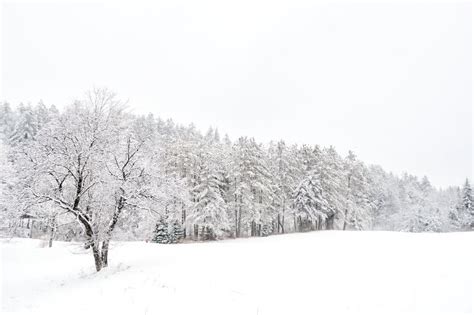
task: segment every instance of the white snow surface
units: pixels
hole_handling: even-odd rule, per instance
[[[52,248],[47,248],[43,241],[27,239],[1,239],[2,280],[1,309],[4,313],[27,314],[271,314],[473,314],[474,233],[424,234],[413,234],[389,232],[354,232],[326,231],[257,238],[242,239],[214,242],[167,245],[139,242],[114,242],[110,254],[110,266],[99,273],[94,272],[92,255],[78,243],[55,242]]]

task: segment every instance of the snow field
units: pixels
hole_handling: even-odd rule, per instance
[[[2,259],[2,312],[19,314],[265,314],[473,314],[474,255],[472,249],[474,233],[414,234],[387,232],[355,232],[325,231],[258,238],[231,240],[217,242],[168,245],[139,242],[114,242],[110,254],[110,266],[99,273],[94,272],[92,255],[77,243],[56,242],[52,248],[44,247],[43,241],[27,239],[3,239],[1,243]]]

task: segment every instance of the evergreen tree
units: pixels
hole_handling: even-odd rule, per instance
[[[160,218],[160,219],[157,223],[155,228],[154,233],[152,240],[153,242],[163,244],[169,244],[170,242],[170,236],[168,230],[168,225],[166,221],[162,218]]]
[[[326,210],[327,228],[331,229],[335,228],[336,222],[338,220],[346,220],[343,214],[343,210],[345,205],[345,199],[347,195],[346,191],[347,189],[344,183],[344,172],[342,159],[337,153],[334,147],[331,146],[322,150],[320,161],[318,163],[322,190],[324,198],[327,204]]]
[[[245,223],[250,228],[250,236],[260,235],[262,225],[270,222],[274,219],[273,215],[273,208],[274,192],[271,174],[269,170],[268,161],[261,147],[251,138],[242,137],[234,145],[232,149],[232,164],[230,177],[232,182],[230,185],[230,191],[233,197],[231,204],[234,210],[234,218],[235,236],[240,237]]]
[[[295,217],[295,229],[300,231],[309,230],[321,229],[324,222],[325,223],[328,217],[328,205],[323,195],[323,189],[320,178],[320,174],[315,170],[302,181],[295,190],[293,206]]]
[[[183,230],[182,225],[178,222],[180,221],[175,220],[170,224],[168,226],[168,235],[169,243],[179,243],[183,238]]]
[[[275,182],[274,189],[274,193],[275,197],[274,202],[274,206],[277,212],[276,229],[278,233],[285,233],[285,218],[290,209],[292,197],[294,191],[298,180],[298,167],[296,158],[297,154],[297,149],[295,146],[290,148],[287,147],[284,141],[280,141],[277,143],[270,143],[269,149],[270,169]]]
[[[5,102],[0,105],[0,140],[1,140],[5,141],[9,139],[13,131],[16,124],[16,114],[12,109],[9,103]]]
[[[22,104],[20,104],[18,110],[18,117],[16,123],[12,132],[9,139],[11,144],[15,145],[25,141],[32,140],[36,134],[37,130],[37,124],[33,110],[33,108],[29,105],[25,106]]]
[[[206,138],[206,142],[199,150],[199,158],[200,156],[196,185],[192,190],[194,197],[194,203],[191,214],[189,218],[196,227],[205,227],[199,231],[209,234],[206,237],[213,239],[218,236],[221,236],[222,232],[229,229],[228,206],[225,200],[226,189],[228,189],[225,177],[226,172],[224,162],[225,161],[221,145],[214,136],[214,132],[211,129]]]
[[[471,187],[468,179],[466,179],[462,192],[462,208],[463,225],[467,228],[474,228],[474,204],[473,200],[472,189]]]
[[[346,194],[347,194],[344,212],[344,222],[343,229],[349,226],[358,230],[362,230],[367,228],[370,225],[372,205],[369,187],[369,172],[361,162],[357,160],[355,155],[351,150],[349,153],[344,162],[344,168],[346,177],[347,187]]]

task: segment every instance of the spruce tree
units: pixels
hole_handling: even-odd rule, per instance
[[[155,229],[154,234],[152,241],[156,243],[165,244],[169,244],[170,242],[170,236],[168,230],[168,225],[166,221],[162,218],[157,222]]]
[[[168,235],[169,243],[177,243],[181,241],[183,237],[183,230],[182,226],[178,221],[174,221],[169,227],[169,233]]]

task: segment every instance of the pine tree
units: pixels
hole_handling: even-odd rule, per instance
[[[183,238],[183,229],[181,224],[176,220],[169,225],[168,234],[169,243],[176,244],[174,243],[179,243]]]
[[[346,177],[346,197],[344,213],[344,222],[343,227],[344,231],[348,226],[358,230],[362,230],[367,228],[371,219],[370,213],[372,205],[370,200],[369,181],[369,172],[361,162],[357,160],[355,155],[351,150],[349,153],[344,162],[344,169]]]
[[[157,223],[155,228],[154,233],[152,240],[153,242],[163,244],[167,244],[171,243],[170,235],[168,231],[168,225],[165,219],[161,218],[160,219]]]
[[[296,146],[288,148],[283,140],[276,143],[270,143],[269,148],[270,170],[275,183],[274,188],[274,193],[275,197],[274,202],[274,206],[277,212],[276,225],[276,232],[281,233],[285,233],[285,219],[286,215],[290,210],[292,195],[296,187],[298,181],[297,150]]]
[[[321,229],[328,217],[327,214],[328,205],[323,195],[323,189],[321,183],[319,172],[315,170],[310,173],[298,186],[295,191],[293,205],[296,222],[295,223],[295,228],[299,231]]]
[[[33,109],[30,105],[25,106],[21,103],[18,109],[18,117],[16,123],[12,132],[9,139],[11,144],[15,145],[25,141],[32,140],[36,134],[38,128]]]
[[[464,220],[463,224],[466,228],[470,228],[473,229],[474,227],[474,204],[473,200],[472,189],[471,187],[468,179],[466,179],[462,192],[462,212],[463,212],[462,216]]]
[[[221,235],[223,231],[229,229],[228,206],[225,200],[225,195],[228,188],[225,178],[225,172],[224,157],[221,145],[214,136],[212,129],[207,134],[206,141],[199,150],[199,154],[198,171],[196,179],[196,185],[191,189],[194,197],[194,203],[189,218],[194,225],[206,228],[199,230],[213,236],[208,239],[212,239]],[[208,233],[208,230],[213,231]]]
[[[0,140],[4,141],[9,139],[11,135],[14,130],[16,119],[16,114],[12,109],[9,104],[5,102],[0,105]]]
[[[322,153],[316,152],[322,156],[317,160],[319,160],[318,164],[321,183],[324,199],[327,204],[326,212],[327,224],[327,228],[331,229],[335,228],[336,222],[338,220],[346,220],[343,214],[343,210],[345,205],[346,191],[346,187],[344,184],[344,174],[343,163],[341,158],[336,151],[334,147],[330,146],[331,147],[323,149]]]
[[[261,147],[253,138],[242,137],[236,142],[232,148],[232,159],[230,192],[234,200],[230,203],[234,210],[234,218],[235,236],[240,237],[245,223],[250,229],[250,236],[256,236],[261,235],[261,225],[272,222],[274,213],[273,208],[274,193],[272,178],[268,164],[268,159]]]

